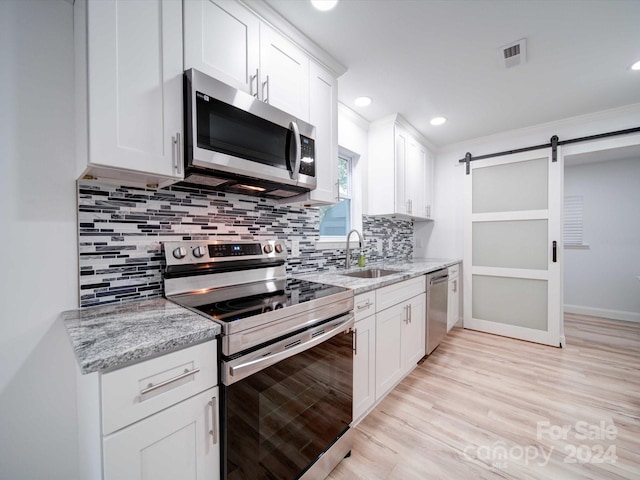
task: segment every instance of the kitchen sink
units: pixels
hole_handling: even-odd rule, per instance
[[[352,277],[359,278],[378,278],[393,274],[400,273],[400,272],[392,270],[388,270],[375,268],[368,269],[354,272],[345,273],[341,275]]]

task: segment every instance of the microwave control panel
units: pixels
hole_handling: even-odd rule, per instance
[[[299,173],[310,176],[315,177],[315,144],[314,140],[303,135],[300,135],[301,145],[301,159]]]

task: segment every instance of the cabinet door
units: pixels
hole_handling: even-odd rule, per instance
[[[424,181],[425,175],[426,149],[414,139],[410,137],[409,141],[405,174],[406,196],[409,203],[409,214],[418,218],[426,218]]]
[[[315,151],[317,188],[310,193],[310,199],[320,203],[326,203],[331,204],[337,201],[338,194],[337,190],[338,172],[338,152],[337,99],[337,81],[335,77],[314,62],[311,61],[309,70],[310,74],[309,81],[310,94],[309,101],[309,122],[316,127]]]
[[[428,150],[425,149],[426,156],[425,157],[424,191],[425,218],[429,219],[433,218],[434,189],[434,161],[432,153]]]
[[[402,376],[403,372],[402,368],[403,366],[401,344],[401,339],[403,327],[406,316],[405,304],[391,307],[376,314],[376,379],[375,384],[376,400],[384,396],[388,390],[392,388]]]
[[[260,99],[304,121],[308,121],[309,117],[309,59],[298,47],[266,25],[261,23],[260,30]]]
[[[426,324],[426,301],[425,294],[421,294],[412,298],[406,305],[408,312],[408,318],[403,321],[402,340],[402,368],[403,374],[408,372],[413,369],[419,360],[425,356],[426,340],[425,330]]]
[[[194,68],[250,94],[257,94],[258,88],[257,71],[259,67],[259,19],[234,0],[185,0],[184,5],[184,69]]]
[[[455,276],[450,276],[448,286],[447,319],[447,331],[451,330],[458,321],[459,315],[459,290],[458,286],[459,278],[456,272]]]
[[[183,70],[182,51],[182,4],[171,0],[138,1],[121,0],[109,2],[89,2],[87,6],[88,57],[89,164],[167,176],[179,177],[181,156],[179,138],[182,134],[182,74]]]
[[[173,480],[177,479],[208,480],[219,478],[220,470],[218,406],[218,388],[215,387],[106,437],[104,441],[104,480]]]
[[[356,422],[375,402],[375,373],[376,345],[375,341],[376,335],[376,318],[374,314],[362,320],[355,323],[355,328],[356,346],[354,355],[353,376],[353,418]]]
[[[406,177],[407,159],[409,152],[409,137],[406,131],[396,125],[395,130],[395,213],[404,214],[408,214],[408,203],[409,199],[407,195]]]

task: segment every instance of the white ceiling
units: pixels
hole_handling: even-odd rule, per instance
[[[640,71],[630,71],[629,66],[640,59],[640,0],[340,0],[336,8],[328,12],[315,11],[307,0],[265,0],[267,4],[349,69],[339,80],[339,100],[370,121],[398,112],[435,145],[440,146],[479,137],[640,102]],[[525,37],[527,41],[527,63],[515,68],[505,69],[499,66],[498,48]],[[361,95],[373,97],[370,107],[355,107],[352,100]],[[448,117],[448,122],[442,127],[432,127],[428,120],[437,115]]]

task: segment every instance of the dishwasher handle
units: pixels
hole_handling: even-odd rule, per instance
[[[444,273],[446,274],[439,276],[435,277],[435,276],[430,278],[429,286],[430,285],[435,285],[441,283],[447,282],[449,277],[448,273]]]

